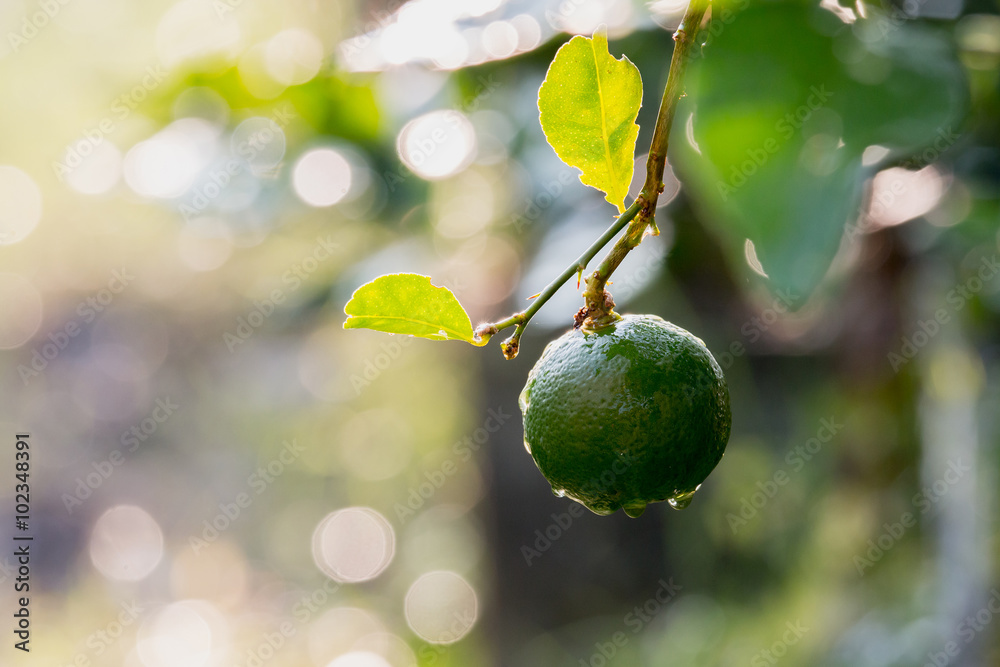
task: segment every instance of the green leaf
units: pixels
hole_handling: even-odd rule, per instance
[[[625,56],[616,61],[609,52],[606,33],[601,28],[592,39],[581,36],[574,37],[559,49],[539,90],[538,99],[541,126],[548,142],[563,162],[582,171],[580,182],[604,192],[608,201],[624,212],[624,203],[633,174],[635,146],[639,128],[635,123],[642,100],[642,86],[639,71]]]
[[[381,276],[357,289],[345,307],[348,318],[343,325],[345,329],[367,328],[387,333],[404,334],[435,340],[462,340],[478,346],[482,344],[474,335],[469,316],[449,289],[432,285],[429,277],[416,274],[391,274]]]
[[[696,203],[714,225],[734,265],[748,271],[744,242],[751,240],[773,291],[787,294],[793,308],[799,308],[824,277],[844,240],[845,223],[858,219],[865,181],[875,168],[862,166],[862,153],[873,143],[889,148],[892,159],[902,159],[925,147],[953,142],[966,104],[965,76],[943,34],[879,14],[868,4],[869,17],[848,25],[814,4],[786,1],[737,5],[715,25],[702,59],[689,70],[686,99],[671,132],[671,155]]]

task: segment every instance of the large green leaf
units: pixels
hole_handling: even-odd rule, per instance
[[[606,34],[599,30],[592,39],[577,35],[559,49],[539,90],[538,98],[541,126],[549,143],[563,162],[582,171],[580,182],[605,192],[607,200],[622,212],[633,172],[635,145],[639,129],[635,122],[642,100],[641,78],[638,69],[624,56],[618,61],[609,54]]]
[[[858,215],[865,180],[872,169],[863,167],[861,157],[867,146],[877,144],[890,149],[892,157],[901,158],[954,134],[965,105],[965,85],[960,67],[941,34],[869,11],[869,18],[847,25],[826,10],[796,1],[751,3],[718,26],[704,54],[689,72],[687,97],[671,136],[671,154],[700,207],[714,222],[734,262],[746,268],[745,241],[750,238],[773,290],[790,291],[793,307],[801,306],[824,276],[841,244],[845,223]],[[685,122],[693,110],[692,126]]]
[[[462,340],[479,346],[480,341],[475,338],[469,316],[449,289],[432,285],[429,277],[416,274],[391,274],[381,276],[357,289],[345,307],[348,318],[343,325],[345,329],[364,328],[395,334],[406,334],[436,340]]]

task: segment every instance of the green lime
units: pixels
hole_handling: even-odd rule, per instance
[[[572,330],[549,344],[531,371],[519,400],[524,420],[525,446],[557,495],[570,497],[602,516],[623,508],[628,516],[639,517],[649,502],[668,501],[677,509],[685,508],[696,490],[722,458],[730,434],[731,418],[728,389],[721,368],[700,339],[683,329],[652,315],[629,315],[597,331]]]

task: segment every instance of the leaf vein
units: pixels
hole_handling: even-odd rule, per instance
[[[594,58],[594,63],[596,74],[601,120],[601,128],[602,138],[604,145],[607,167],[612,180],[612,186],[615,191],[615,198],[618,199],[618,192],[620,188],[618,177],[613,163],[609,140],[609,134],[607,128],[607,122],[605,109],[603,85],[601,74],[602,74],[598,58],[598,53],[596,47],[596,39],[591,39],[590,43]],[[616,201],[619,211],[623,210],[622,204]]]
[[[462,340],[468,340],[471,338],[463,333],[446,326],[433,322],[409,317],[386,315],[350,315],[348,321],[353,319],[362,320],[366,319],[375,320],[397,320],[424,325],[453,334]]]

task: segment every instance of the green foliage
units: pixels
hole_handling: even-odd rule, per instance
[[[460,340],[479,345],[479,341],[475,338],[469,316],[449,289],[432,285],[429,277],[416,274],[391,274],[381,276],[357,289],[345,307],[348,318],[343,325],[345,329],[366,328],[387,333],[404,334],[435,340]]]
[[[300,85],[290,87],[273,99],[260,99],[250,92],[240,77],[238,69],[234,67],[219,74],[196,73],[179,82],[176,89],[171,88],[164,97],[171,100],[182,90],[193,87],[206,87],[218,93],[233,110],[260,110],[266,107],[279,107],[290,103],[298,114],[317,132],[327,134],[361,144],[366,144],[376,141],[379,134],[381,113],[373,90],[363,77],[331,72]],[[164,118],[169,117],[170,108],[163,109]]]
[[[669,147],[695,203],[714,221],[734,266],[745,266],[746,240],[750,240],[772,287],[793,308],[800,308],[825,275],[843,240],[845,223],[860,216],[864,184],[875,165],[864,166],[862,156],[873,144],[886,148],[891,159],[900,160],[931,144],[939,153],[954,139],[967,94],[960,66],[943,37],[935,31],[894,21],[872,9],[867,17],[848,24],[828,10],[790,0],[761,4],[746,3],[722,9],[710,31],[710,44],[692,66],[686,89],[693,109],[693,124],[676,123]],[[546,139],[564,163],[580,170],[580,182],[602,191],[622,215],[632,176],[643,85],[638,70],[627,58],[613,58],[603,28],[591,38],[575,36],[557,51],[537,95],[540,120]],[[367,302],[364,319],[350,320],[346,326],[476,342],[469,324],[450,330],[432,318],[400,330],[400,313],[408,304],[384,298]],[[467,323],[468,317],[449,292],[448,307]]]
[[[698,204],[715,219],[735,265],[744,265],[744,241],[749,237],[774,290],[791,290],[799,307],[823,277],[839,247],[845,222],[858,215],[864,178],[869,175],[860,158],[867,146],[878,144],[889,148],[898,159],[945,136],[953,136],[965,93],[959,65],[939,34],[873,14],[848,27],[828,11],[792,2],[748,5],[721,16],[698,68],[692,68],[688,89],[694,113],[693,134],[697,150],[688,143],[683,122],[676,123],[670,147]]]
[[[633,172],[634,151],[639,129],[635,122],[642,101],[642,84],[638,69],[624,56],[618,61],[609,53],[606,33],[599,31],[591,38],[576,36],[560,48],[550,66],[538,96],[541,126],[549,143],[563,162],[582,171],[580,182],[605,192],[607,200],[622,212]]]
[[[284,96],[291,100],[301,115],[311,124],[321,132],[358,142],[370,142],[378,138],[380,114],[373,89],[362,81],[331,75],[326,78],[318,78],[306,84],[288,89]]]

